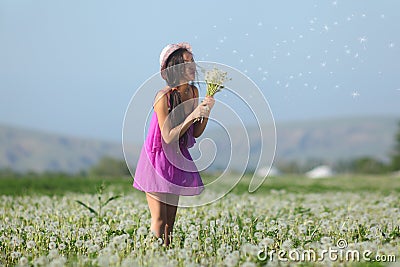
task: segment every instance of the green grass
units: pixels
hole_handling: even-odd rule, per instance
[[[69,176],[57,174],[47,174],[42,176],[38,175],[29,175],[10,178],[4,177],[0,178],[0,195],[31,195],[35,194],[54,195],[64,195],[69,192],[86,193],[92,194],[96,193],[96,189],[100,184],[104,183],[108,191],[112,191],[119,194],[127,194],[139,191],[131,187],[133,179],[130,177],[99,177],[77,176]],[[271,177],[267,178],[255,194],[266,194],[273,190],[284,190],[288,192],[299,193],[347,192],[379,192],[383,194],[388,194],[392,192],[400,193],[400,178],[382,175],[374,175],[366,176],[355,175],[353,176],[340,176],[323,179],[312,179],[301,176],[287,176]],[[248,187],[251,176],[245,175],[231,192],[238,194],[248,192]],[[205,185],[217,177],[206,175],[202,175]],[[233,173],[231,179],[237,179]],[[226,190],[226,188],[221,187],[220,190]]]
[[[352,176],[338,176],[321,179],[312,179],[302,176],[287,176],[271,177],[267,178],[259,189],[254,193],[259,194],[267,193],[271,190],[283,190],[294,193],[312,193],[335,192],[379,192],[384,194],[388,194],[392,192],[400,192],[400,178],[396,178],[388,175],[378,175],[374,176],[370,175],[356,175]],[[248,187],[251,177],[246,175],[237,186],[232,191],[239,194],[248,191]]]
[[[113,191],[117,193],[124,193],[133,192],[132,183],[133,179],[130,177],[95,177],[75,176],[53,175],[47,175],[43,176],[25,176],[14,178],[0,178],[0,195],[32,195],[36,194],[51,195],[64,195],[71,192],[94,194],[97,192],[97,187],[103,183],[106,187],[108,191]]]

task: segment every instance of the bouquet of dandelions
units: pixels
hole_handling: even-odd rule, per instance
[[[227,72],[224,72],[214,67],[213,69],[206,72],[205,75],[205,80],[207,87],[206,92],[206,96],[210,96],[212,97],[223,88],[224,88],[223,83],[228,80],[230,80],[227,76]]]
[[[206,96],[212,97],[224,87],[223,83],[228,80],[230,80],[227,75],[227,72],[224,72],[215,67],[213,69],[205,72],[206,93]],[[201,124],[203,121],[203,116],[201,119],[197,119],[196,121],[201,120]]]

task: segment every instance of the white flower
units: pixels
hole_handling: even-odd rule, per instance
[[[192,239],[196,239],[198,236],[198,232],[197,231],[193,231],[190,233],[190,236]]]
[[[293,248],[293,244],[291,240],[285,240],[282,244],[281,249],[287,251],[288,251]]]
[[[265,238],[261,241],[261,244],[264,246],[270,247],[274,244],[274,240],[271,238],[267,237]]]
[[[82,247],[83,243],[82,240],[78,239],[77,241],[76,239],[75,246],[78,248]]]
[[[27,258],[23,256],[23,258],[22,256],[19,260],[19,265],[23,266],[27,265],[29,261],[28,260]]]
[[[13,251],[11,254],[11,258],[14,259],[16,259],[20,257],[21,255],[21,253],[17,251]]]
[[[192,250],[198,250],[199,248],[200,247],[198,242],[196,241],[195,240],[192,244]]]
[[[55,242],[50,242],[48,247],[49,247],[50,250],[54,250],[57,246]]]
[[[142,226],[138,228],[137,233],[138,235],[142,236],[147,234],[147,228],[143,226]]]
[[[63,243],[61,243],[60,245],[59,243],[59,248],[60,250],[64,250],[66,247],[67,246]]]
[[[227,267],[228,266],[236,266],[238,261],[238,258],[235,257],[230,254],[224,259],[224,262]]]
[[[223,83],[227,80],[228,80],[227,76],[227,72],[224,72],[216,68],[212,69],[214,70],[206,71],[205,75],[205,79],[207,86],[207,96],[212,96],[223,88]]]
[[[28,244],[26,244],[28,249],[32,249],[36,247],[36,245],[35,241],[31,240],[26,243]]]

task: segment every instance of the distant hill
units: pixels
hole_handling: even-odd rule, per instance
[[[394,142],[394,138],[399,118],[389,117],[366,117],[362,118],[342,118],[319,120],[278,123],[276,127],[277,133],[277,148],[275,162],[292,160],[303,161],[310,159],[317,159],[327,161],[345,160],[362,156],[372,156],[379,159],[387,159]],[[0,168],[8,167],[20,171],[62,171],[74,173],[86,169],[97,163],[101,157],[108,156],[123,159],[121,144],[117,143],[79,138],[47,133],[2,125],[0,129]],[[254,162],[257,157],[257,149],[260,145],[261,141],[255,128],[249,127],[247,132],[252,136],[250,145],[251,149],[250,162]],[[230,149],[218,149],[218,155],[213,165],[215,168],[226,166],[226,160],[230,155]],[[217,130],[211,128],[206,130],[207,135],[214,140],[217,146],[223,146],[227,138]],[[239,146],[243,146],[245,137],[235,133],[234,128],[231,135],[233,151]],[[133,159],[137,160],[142,144],[136,144],[132,149]],[[264,142],[269,142],[272,136],[264,136]]]
[[[364,156],[369,156],[381,160],[388,160],[389,154],[394,144],[394,138],[400,118],[388,117],[361,117],[357,118],[333,118],[329,119],[291,122],[276,123],[277,143],[277,147],[274,162],[289,161],[294,161],[302,163],[312,160],[316,160],[331,163],[339,161],[344,161]],[[223,146],[222,143],[227,144],[227,138],[221,130],[211,130],[206,134],[215,141],[219,153],[213,164],[215,166],[226,166],[227,162],[225,159],[230,157],[230,150],[227,145]],[[254,169],[258,160],[261,143],[261,138],[254,138],[259,131],[254,127],[248,127],[247,130],[251,140],[250,145],[251,150],[249,162],[249,168]],[[246,145],[246,141],[236,133],[238,132],[234,127],[227,130],[231,133],[232,145],[232,150],[235,151],[235,147]],[[270,132],[263,136],[263,144],[270,144],[273,139],[272,130],[268,130]],[[237,165],[241,162],[233,162],[233,166]],[[271,126],[266,126],[265,129],[271,129]],[[273,150],[271,146],[267,149]]]
[[[115,143],[72,137],[48,133],[32,130],[7,126],[0,126],[0,168],[4,168],[8,167],[14,170],[21,171],[34,171],[38,172],[47,171],[62,171],[70,173],[75,173],[88,168],[97,162],[101,157],[106,156],[121,158],[123,157],[121,146]]]
[[[353,158],[363,156],[371,156],[383,160],[388,159],[389,154],[394,144],[394,140],[400,118],[390,117],[361,117],[357,118],[340,118],[281,124],[277,124],[278,144],[277,159],[281,158],[298,159],[299,157],[308,158],[321,158],[332,161]]]

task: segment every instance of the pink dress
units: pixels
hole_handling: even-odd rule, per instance
[[[203,183],[196,166],[187,148],[192,147],[196,141],[193,135],[193,123],[187,131],[187,141],[185,146],[182,138],[177,143],[166,144],[163,139],[161,133],[156,112],[153,112],[147,136],[140,155],[137,165],[134,178],[133,187],[141,191],[148,192],[154,192],[171,193],[177,195],[184,195],[188,196],[199,195],[204,189]],[[167,95],[169,98],[169,91]]]

